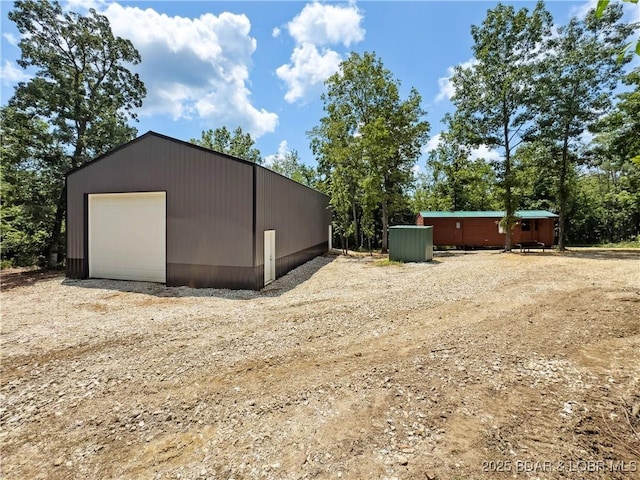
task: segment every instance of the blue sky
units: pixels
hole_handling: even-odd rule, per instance
[[[233,129],[238,126],[251,133],[264,158],[296,149],[305,163],[315,165],[306,132],[317,125],[322,115],[323,82],[351,52],[375,51],[384,64],[401,83],[404,96],[412,86],[420,92],[431,128],[431,140],[425,151],[437,141],[443,115],[453,109],[450,100],[451,90],[447,80],[453,66],[470,61],[472,57],[470,27],[481,22],[496,2],[476,1],[362,1],[358,2],[244,1],[223,2],[201,1],[142,1],[62,0],[65,9],[83,13],[91,6],[108,17],[116,34],[131,40],[142,55],[142,64],[136,67],[147,87],[148,94],[136,125],[140,135],[151,130],[185,140],[200,136],[201,130],[223,126]],[[14,63],[20,54],[17,44],[19,36],[14,24],[6,18],[14,3],[1,1],[2,27],[0,74],[2,105],[6,104],[16,83],[29,77]],[[588,2],[551,1],[546,3],[557,24],[564,24],[573,15],[581,15],[595,0]],[[640,20],[640,5],[625,4],[627,21]],[[521,2],[511,2],[520,7],[534,8],[534,2]],[[480,150],[477,154],[488,158],[496,153]],[[424,169],[424,156],[417,164]]]

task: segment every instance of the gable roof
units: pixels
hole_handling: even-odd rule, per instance
[[[503,211],[420,211],[419,214],[424,218],[503,218],[507,212]],[[522,219],[531,219],[556,218],[559,216],[549,211],[541,210],[520,210],[515,212],[515,216]]]
[[[328,195],[313,188],[303,184],[259,164],[237,157],[201,146],[152,131],[149,131],[144,134],[139,136],[134,139],[119,146],[79,166],[68,171],[65,175],[66,178],[78,171],[94,164],[100,161],[118,151],[126,148],[133,144],[144,140],[149,137],[155,137],[208,153],[218,155],[226,158],[230,160],[245,164],[257,168],[261,168],[297,184],[328,197]]]

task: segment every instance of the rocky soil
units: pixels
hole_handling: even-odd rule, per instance
[[[14,479],[315,479],[475,479],[479,478],[640,479],[640,251],[577,250],[566,253],[439,252],[432,263],[379,266],[379,256],[320,256],[259,292],[165,287],[153,284],[99,280],[65,280],[61,275],[3,271],[0,388],[1,478]]]

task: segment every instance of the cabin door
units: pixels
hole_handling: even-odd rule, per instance
[[[520,224],[521,234],[520,241],[524,242],[528,242],[536,240],[535,235],[537,232],[537,226],[535,218],[534,220],[522,220]]]
[[[456,219],[454,223],[454,241],[455,245],[463,245],[463,223],[462,219]]]

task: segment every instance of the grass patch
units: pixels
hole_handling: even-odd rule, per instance
[[[393,266],[403,266],[404,264],[403,262],[395,261],[391,260],[387,258],[387,259],[378,260],[374,262],[375,267],[376,266],[382,267]]]
[[[615,243],[605,243],[598,246],[605,248],[640,248],[640,235],[635,238]]]

